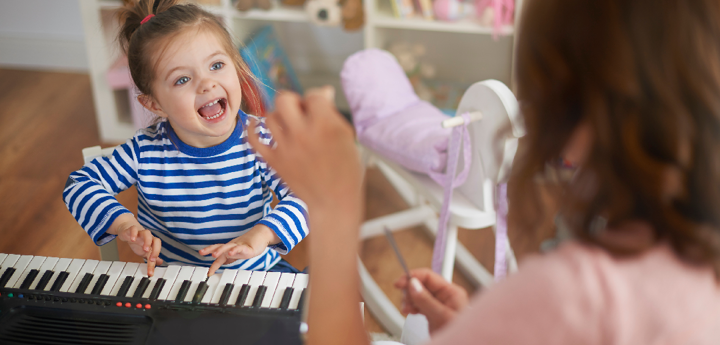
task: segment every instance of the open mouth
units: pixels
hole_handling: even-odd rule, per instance
[[[207,120],[212,120],[220,117],[225,111],[227,103],[227,99],[221,98],[210,102],[198,109],[198,114],[202,117]]]

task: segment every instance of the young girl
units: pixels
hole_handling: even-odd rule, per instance
[[[215,17],[192,4],[178,5],[175,0],[142,0],[133,7],[122,10],[121,19],[125,19],[118,38],[127,55],[132,78],[142,94],[137,98],[145,107],[161,118],[159,123],[137,132],[135,136],[116,149],[110,157],[98,158],[71,174],[63,194],[68,209],[97,245],[104,245],[116,237],[128,243],[134,252],[148,261],[148,274],[152,275],[156,264],[177,263],[210,267],[209,274],[221,267],[251,270],[295,270],[278,255],[287,253],[308,234],[306,205],[292,193],[247,142],[247,127],[252,118],[260,123],[256,130],[266,145],[272,141],[262,119],[247,115],[240,109],[242,105],[257,115],[263,112],[251,72],[234,48],[229,34]],[[138,219],[112,196],[133,186],[138,187]],[[272,210],[273,191],[281,201]]]
[[[532,231],[542,214],[534,201],[548,163],[563,157],[579,168],[572,179],[563,183],[559,197],[562,219],[575,236],[551,253],[527,258],[517,273],[468,299],[460,287],[427,270],[413,270],[410,279],[401,276],[396,286],[407,291],[405,312],[423,313],[428,318],[433,344],[720,344],[720,48],[720,2],[713,0],[526,0],[517,45],[517,93],[527,131],[514,162],[509,192],[510,211],[524,231]],[[274,138],[283,144],[274,149],[260,145],[252,133],[249,140],[313,210],[309,220],[314,232],[310,245],[311,289],[307,344],[367,344],[357,303],[357,236],[362,213],[362,176],[350,129],[333,109],[331,101],[310,93],[304,102],[285,94],[277,99],[279,111],[268,117],[268,128],[293,123]]]

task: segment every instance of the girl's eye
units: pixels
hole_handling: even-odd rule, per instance
[[[187,77],[180,77],[175,83],[175,85],[181,85],[186,83],[189,82],[190,79]]]
[[[216,70],[221,69],[224,65],[224,63],[222,62],[216,62],[211,66],[211,70]]]

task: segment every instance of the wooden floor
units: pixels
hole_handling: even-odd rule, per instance
[[[61,194],[69,173],[82,166],[81,148],[97,145],[114,145],[119,143],[101,143],[98,134],[89,78],[86,74],[63,73],[0,69],[0,253],[7,253],[90,259],[99,259],[99,252],[89,237],[75,221],[62,201]],[[403,272],[385,238],[380,237],[364,241],[361,256],[367,268],[392,301],[399,305],[402,293],[392,288],[392,283]],[[367,191],[366,218],[372,218],[404,209],[406,204],[376,169],[369,169],[366,177]],[[397,232],[395,236],[410,268],[430,267],[432,243],[420,227]],[[490,229],[470,231],[460,229],[460,241],[487,267],[493,267],[494,237]],[[510,226],[510,240],[519,259],[536,251],[541,241],[549,236],[550,230],[534,234],[517,231]],[[303,242],[285,258],[293,265],[302,269],[307,265],[307,243]],[[137,210],[137,193],[132,189],[117,195],[120,201],[133,212]],[[119,256],[122,261],[143,262],[121,243]],[[383,331],[366,312],[366,328],[374,333]],[[456,272],[453,280],[472,291],[472,287]]]

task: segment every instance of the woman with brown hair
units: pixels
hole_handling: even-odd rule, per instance
[[[516,60],[517,91],[527,131],[513,168],[509,196],[511,212],[527,232],[545,211],[537,195],[548,166],[562,158],[579,167],[571,180],[563,182],[558,200],[561,217],[575,236],[551,253],[526,259],[518,273],[468,300],[460,288],[425,270],[413,270],[411,279],[401,278],[396,285],[408,291],[406,312],[419,312],[429,317],[433,344],[508,343],[569,344],[720,344],[720,185],[720,97],[720,2],[713,0],[527,0],[520,29]],[[367,344],[358,310],[357,234],[362,212],[362,175],[350,128],[343,122],[321,90],[309,94],[304,100],[288,93],[279,98],[277,112],[269,115],[268,126],[276,135],[277,149],[255,145],[268,162],[308,204],[313,235],[310,253],[312,272],[308,339],[310,344]]]

